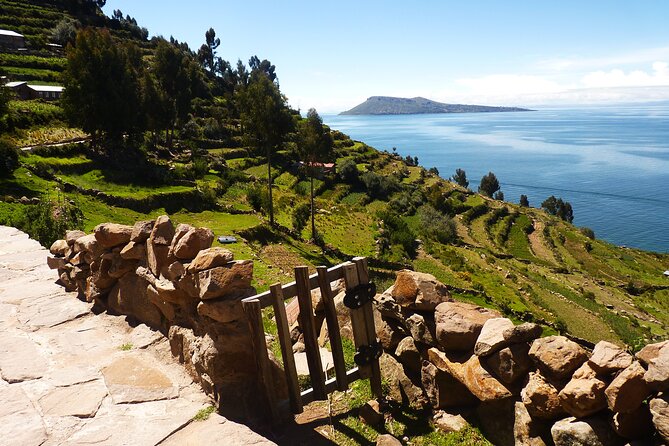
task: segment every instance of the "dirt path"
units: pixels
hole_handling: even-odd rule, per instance
[[[78,300],[75,293],[68,293],[55,283],[58,274],[46,266],[47,250],[15,228],[0,226],[0,359],[0,425],[2,429],[1,444],[9,446],[68,445],[172,445],[199,444],[236,446],[249,445],[267,446],[275,444],[246,427],[214,413],[205,421],[195,421],[194,416],[211,405],[210,399],[171,355],[169,343],[161,334],[142,324],[133,327],[122,317],[91,313],[90,304]]]
[[[547,245],[543,237],[544,222],[538,220],[534,220],[533,223],[535,229],[532,233],[528,235],[531,250],[534,255],[539,258],[553,263],[557,263],[555,258],[551,250]]]

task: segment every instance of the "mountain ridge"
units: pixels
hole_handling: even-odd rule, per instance
[[[407,98],[384,96],[371,96],[364,102],[350,109],[340,113],[340,115],[385,115],[408,114],[452,113],[474,113],[497,112],[510,112],[531,111],[533,110],[516,107],[506,107],[475,105],[442,103],[421,97]]]

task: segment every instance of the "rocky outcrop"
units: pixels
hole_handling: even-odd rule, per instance
[[[476,412],[482,428],[489,440],[499,445],[572,445],[647,444],[654,434],[669,441],[669,401],[663,392],[669,389],[669,342],[652,344],[642,349],[635,357],[611,342],[600,342],[591,350],[564,336],[541,337],[542,327],[534,323],[515,324],[495,311],[467,303],[444,300],[446,294],[432,276],[402,271],[393,286],[375,298],[375,307],[382,320],[377,325],[377,333],[385,350],[381,373],[392,377],[391,399],[408,401],[399,384],[401,379],[419,376],[421,381],[410,381],[423,387],[429,405],[435,412],[434,423],[446,431],[452,431],[448,421],[460,413]],[[419,302],[439,302],[436,306],[416,304]]]

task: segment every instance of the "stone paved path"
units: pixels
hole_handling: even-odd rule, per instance
[[[192,421],[197,412],[211,405],[210,400],[171,356],[167,342],[160,334],[143,325],[131,327],[124,318],[90,313],[90,306],[56,285],[57,275],[46,266],[47,250],[16,229],[0,226],[0,444],[8,446],[59,445],[271,445],[275,444],[246,427],[214,414],[205,421]]]

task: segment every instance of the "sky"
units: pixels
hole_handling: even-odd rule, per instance
[[[275,64],[282,92],[287,96],[291,106],[304,110],[314,107],[322,114],[335,113],[351,108],[371,96],[423,97],[441,102],[492,105],[534,106],[541,105],[572,105],[669,100],[669,0],[562,0],[556,1],[518,0],[426,0],[413,2],[388,0],[285,1],[171,0],[108,0],[104,10],[107,15],[118,9],[134,18],[153,35],[171,36],[197,50],[203,43],[206,30],[213,27],[221,41],[217,54],[235,65],[238,58],[246,63],[254,54]]]

